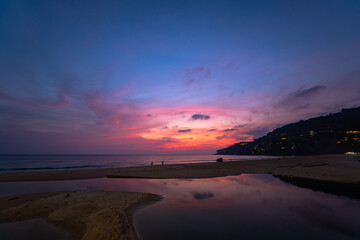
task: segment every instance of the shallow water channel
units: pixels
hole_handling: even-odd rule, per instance
[[[134,224],[140,238],[145,240],[154,239],[284,239],[360,239],[360,200],[352,198],[325,193],[293,185],[270,175],[262,174],[244,175],[205,179],[109,179],[105,178],[85,180],[37,182],[0,183],[0,196],[6,196],[27,193],[72,190],[98,190],[147,192],[160,194],[165,198],[161,201],[140,209],[134,214]],[[12,230],[0,223],[0,235]],[[23,231],[27,231],[26,221],[22,221]],[[44,231],[44,227],[42,227],[31,231]],[[48,231],[59,231],[48,227]]]

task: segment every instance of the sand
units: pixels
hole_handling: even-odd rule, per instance
[[[98,240],[133,239],[137,239],[135,232],[132,225],[131,217],[134,209],[144,205],[152,203],[161,199],[159,195],[145,193],[112,192],[98,191],[73,191],[69,192],[41,193],[4,197],[0,198],[0,223],[10,222],[36,218],[42,218],[68,232],[69,239]]]
[[[243,173],[250,174],[261,174],[266,173],[283,176],[290,176],[309,179],[324,181],[344,183],[353,183],[360,184],[360,162],[359,157],[340,155],[325,155],[323,156],[314,156],[287,158],[266,159],[262,160],[236,161],[219,163],[197,164],[172,165],[162,166],[137,167],[125,168],[116,170],[112,173],[108,174],[108,177],[137,178],[200,178],[217,177],[234,175],[238,175]]]
[[[102,178],[114,172],[115,168],[106,168],[102,169],[92,169],[70,170],[65,170],[43,171],[19,172],[4,172],[0,173],[0,182],[8,182],[31,181],[44,181],[67,180],[78,180],[85,179]]]
[[[266,173],[283,176],[291,176],[310,179],[325,181],[345,183],[360,183],[360,161],[359,156],[339,155],[323,155],[319,156],[313,156],[257,160],[239,161],[232,161],[220,163],[215,162],[216,156],[214,156],[214,163],[188,164],[162,165],[135,167],[98,169],[70,170],[31,172],[16,172],[0,173],[0,182],[31,181],[73,180],[105,177],[128,178],[206,178],[238,175],[243,173],[254,174]]]

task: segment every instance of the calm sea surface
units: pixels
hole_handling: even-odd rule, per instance
[[[24,182],[0,183],[0,196],[6,196],[27,193],[72,190],[94,190],[148,192],[163,195],[163,200],[149,206],[139,209],[134,215],[134,225],[141,239],[147,240],[188,239],[225,239],[324,239],[328,240],[349,239],[360,239],[360,199],[330,194],[293,185],[271,175],[263,174],[244,175],[205,179],[110,179],[104,178],[85,180],[41,182]],[[66,239],[66,233],[50,224],[38,219],[33,219],[19,222],[0,224],[0,239],[41,239]]]
[[[118,167],[137,166],[143,166],[153,164],[158,165],[163,163],[166,164],[194,163],[213,162],[221,156],[225,161],[246,160],[270,158],[274,156],[247,156],[225,155],[0,155],[0,172],[9,171],[33,171],[50,170],[73,169],[100,168]]]

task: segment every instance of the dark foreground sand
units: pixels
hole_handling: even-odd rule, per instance
[[[163,165],[136,167],[97,169],[77,170],[50,171],[36,172],[0,173],[0,182],[27,181],[75,180],[105,177],[122,178],[204,178],[217,177],[243,174],[241,173],[254,174],[267,173],[275,175],[286,176],[290,176],[325,181],[345,183],[353,183],[360,184],[360,161],[359,156],[337,155],[323,155],[319,156],[313,156],[286,158],[240,161],[235,161],[219,163],[215,163],[216,155],[213,163],[189,164]]]
[[[68,232],[69,239],[98,240],[137,239],[136,235],[131,223],[131,216],[134,209],[142,205],[148,204],[160,200],[160,196],[154,194],[144,193],[111,192],[99,191],[72,191],[70,192],[44,193],[31,194],[7,197],[0,198],[0,223],[10,222],[36,218],[43,218],[49,222],[58,226]]]

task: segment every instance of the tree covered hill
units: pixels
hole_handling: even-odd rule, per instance
[[[240,142],[223,149],[217,150],[216,154],[233,155],[304,155],[327,154],[342,154],[348,152],[360,152],[360,107],[356,108],[344,109],[341,112],[307,120],[289,124],[274,130],[265,136],[255,139],[251,142]]]

